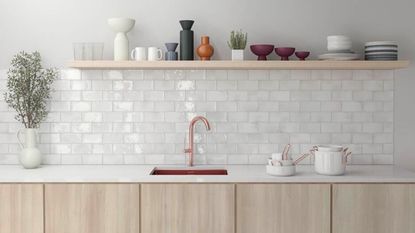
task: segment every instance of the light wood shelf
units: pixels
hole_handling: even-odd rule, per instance
[[[252,60],[238,61],[221,60],[213,61],[115,61],[109,60],[89,61],[83,60],[85,61],[70,61],[68,66],[72,68],[83,69],[145,69],[163,69],[178,70],[182,69],[201,70],[215,69],[244,70],[251,70],[260,69],[264,70],[271,69],[302,70],[389,70],[406,68],[409,64],[408,60],[392,61],[318,61],[314,60],[306,61],[256,61]]]

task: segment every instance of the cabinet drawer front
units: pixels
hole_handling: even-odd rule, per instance
[[[339,184],[333,186],[333,233],[411,233],[415,232],[415,184]]]
[[[149,233],[234,233],[234,184],[142,184],[142,197],[141,201],[142,205],[142,233]]]
[[[43,233],[43,185],[39,184],[0,184],[0,232],[3,233]]]
[[[330,233],[330,185],[321,184],[241,184],[237,186],[237,233],[305,233]]]
[[[139,184],[49,184],[45,186],[45,211],[46,233],[139,233]]]

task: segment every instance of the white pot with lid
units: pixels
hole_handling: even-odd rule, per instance
[[[352,153],[347,150],[349,149],[342,146],[336,145],[319,145],[315,147],[314,156],[314,165],[316,173],[323,175],[343,175],[345,172],[347,161],[347,157]]]

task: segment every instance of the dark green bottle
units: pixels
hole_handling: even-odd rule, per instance
[[[193,20],[181,20],[179,21],[181,25],[183,30],[181,31],[180,32],[180,60],[194,60],[194,33],[191,29],[192,26],[194,22]]]

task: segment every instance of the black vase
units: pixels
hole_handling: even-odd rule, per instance
[[[193,20],[182,20],[180,21],[179,21],[181,25],[183,30],[181,31],[180,32],[180,60],[194,60],[194,33],[191,29],[192,26],[194,22]]]

